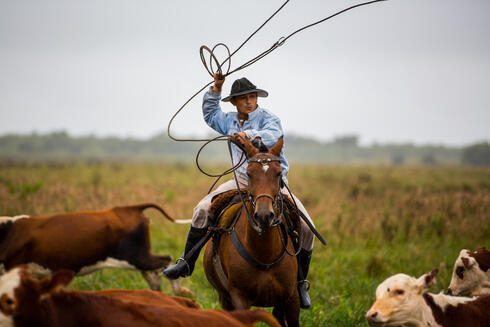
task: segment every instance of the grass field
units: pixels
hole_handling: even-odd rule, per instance
[[[461,248],[473,248],[490,245],[490,168],[445,167],[365,166],[302,165],[292,167],[288,178],[293,192],[302,200],[328,244],[326,248],[316,241],[310,273],[312,309],[301,312],[301,325],[306,326],[367,326],[364,315],[372,303],[376,286],[386,278],[396,273],[403,272],[416,277],[437,267],[439,271],[438,281],[431,291],[440,291],[448,286],[453,263]],[[162,206],[176,218],[190,218],[194,206],[207,191],[213,180],[199,173],[193,164],[120,163],[87,164],[79,163],[69,164],[53,163],[49,164],[0,164],[0,216],[21,214],[42,215],[81,210],[97,210],[119,205],[154,202]],[[180,257],[189,225],[173,225],[150,208],[146,213],[151,219],[152,248],[154,253]],[[105,270],[88,276],[76,278],[71,286],[82,289],[127,288],[132,289],[148,287],[139,273],[119,270]],[[182,280],[182,284],[194,291],[196,300],[205,308],[219,308],[218,297],[207,281],[203,271],[201,258],[192,277]],[[170,288],[168,281],[163,281],[163,290],[169,294]]]

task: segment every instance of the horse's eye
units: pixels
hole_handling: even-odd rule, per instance
[[[400,295],[404,294],[404,290],[400,289],[398,289],[397,291],[396,289],[396,294]]]

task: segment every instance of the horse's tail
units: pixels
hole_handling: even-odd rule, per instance
[[[248,326],[254,326],[256,322],[263,322],[267,324],[272,327],[281,327],[281,326],[273,315],[266,311],[258,309],[254,310],[238,310],[230,312],[231,315],[240,321]]]
[[[174,223],[179,224],[187,224],[191,223],[192,219],[176,219],[171,216],[162,208],[158,205],[153,203],[143,203],[145,204],[140,204],[129,206],[130,208],[140,210],[144,210],[148,208],[153,208],[157,210],[161,213],[169,220]]]

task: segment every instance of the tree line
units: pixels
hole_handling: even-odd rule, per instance
[[[70,160],[74,161],[85,160],[183,161],[194,160],[197,153],[203,143],[189,142],[177,142],[170,140],[166,134],[160,134],[147,139],[86,136],[77,137],[71,136],[64,131],[43,134],[33,133],[28,135],[12,134],[0,136],[0,161],[49,161]],[[460,164],[486,166],[490,166],[490,144],[486,142],[479,143],[464,147],[452,147],[436,145],[419,146],[411,144],[374,144],[367,146],[360,146],[356,135],[339,136],[328,142],[324,142],[295,135],[285,135],[285,149],[288,159],[293,162],[342,163],[403,164],[423,164],[427,165],[446,164]],[[200,158],[204,161],[228,162],[229,158],[226,142],[216,142],[205,147]]]

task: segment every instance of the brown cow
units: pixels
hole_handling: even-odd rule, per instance
[[[431,272],[423,275],[417,279],[404,274],[398,274],[390,277],[380,284],[376,290],[376,301],[365,316],[370,326],[416,326],[447,327],[490,327],[490,295],[472,298],[451,296],[440,293],[434,294],[426,292],[433,284],[437,273],[437,268]]]
[[[88,292],[60,290],[59,287],[68,284],[73,277],[73,272],[64,270],[56,272],[52,275],[39,280],[32,278],[24,267],[16,267],[0,277],[0,326],[27,327],[67,327],[90,326],[114,327],[205,326],[228,327],[241,327],[252,326],[259,321],[266,322],[269,326],[280,327],[272,315],[262,310],[228,312],[216,310],[202,310],[190,307],[189,300],[182,302],[176,298],[150,291],[120,291],[114,290],[98,292]]]
[[[38,277],[43,277],[54,271],[62,269],[69,269],[80,275],[84,275],[106,267],[112,267],[139,270],[152,290],[160,290],[161,279],[160,271],[167,267],[172,260],[170,256],[157,256],[150,253],[149,220],[143,214],[143,209],[154,208],[158,210],[167,218],[173,222],[180,223],[187,222],[180,220],[174,220],[159,206],[150,203],[130,206],[122,206],[102,211],[91,211],[35,217],[23,216],[17,216],[10,219],[4,218],[0,219],[0,271],[7,270],[19,265],[27,264],[31,272]],[[191,292],[180,286],[178,282],[171,281],[172,287],[175,293],[188,294]]]
[[[127,302],[166,307],[176,307],[181,306],[185,308],[190,308],[199,309],[200,305],[195,301],[185,297],[175,296],[171,296],[158,291],[148,290],[136,290],[114,289],[106,289],[108,290],[92,291],[80,291],[80,293],[97,294],[115,298]]]

